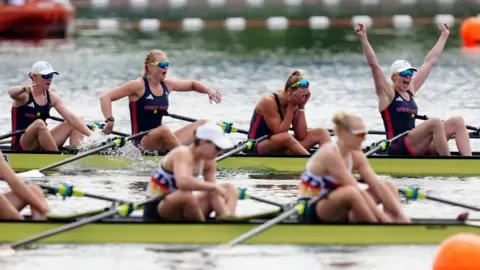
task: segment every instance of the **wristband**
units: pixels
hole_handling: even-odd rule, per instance
[[[298,109],[299,112],[304,112],[306,110],[304,109]]]

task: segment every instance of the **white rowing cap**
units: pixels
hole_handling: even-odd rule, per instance
[[[47,75],[52,73],[59,74],[53,67],[51,64],[45,61],[36,61],[32,66],[30,73],[32,74],[36,74]]]
[[[391,65],[390,70],[390,74],[393,74],[398,72],[402,72],[408,70],[412,70],[416,72],[417,70],[418,69],[414,68],[413,67],[408,61],[404,60],[397,60]]]
[[[208,122],[196,128],[196,138],[199,139],[208,140],[210,141],[218,147],[224,150],[227,149],[231,148],[234,146],[232,142],[226,137],[225,138],[224,132],[222,128],[216,124],[212,122]]]

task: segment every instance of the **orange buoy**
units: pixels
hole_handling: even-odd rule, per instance
[[[448,238],[443,241],[434,258],[433,270],[476,270],[480,269],[480,236],[472,233],[459,233]]]
[[[463,40],[463,46],[468,47],[473,47],[480,46],[480,18],[474,17],[470,17],[465,20],[464,20],[460,29],[460,34]]]

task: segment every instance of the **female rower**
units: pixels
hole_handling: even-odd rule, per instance
[[[50,86],[52,82],[54,74],[60,74],[47,62],[43,61],[39,61],[34,63],[29,74],[32,84],[24,86],[15,86],[10,88],[8,92],[13,101],[11,113],[12,117],[12,131],[27,129],[22,135],[17,135],[12,137],[11,144],[12,149],[17,150],[27,150],[32,151],[36,150],[55,151],[65,143],[69,137],[71,146],[76,146],[81,143],[83,139],[83,135],[90,136],[92,132],[81,119],[71,112],[58,95],[50,91]],[[66,120],[49,131],[45,121],[50,117],[50,109],[53,107]]]
[[[381,113],[388,139],[409,130],[409,134],[393,143],[387,152],[392,155],[413,155],[436,154],[443,156],[450,156],[448,140],[455,135],[456,144],[461,155],[472,156],[469,137],[463,118],[459,117],[453,117],[444,122],[437,118],[432,118],[415,127],[415,117],[419,109],[414,100],[414,96],[423,84],[433,68],[439,60],[445,44],[449,35],[449,28],[443,22],[440,26],[441,33],[440,38],[426,57],[423,64],[418,71],[405,60],[397,60],[390,66],[390,73],[391,85],[387,80],[376,58],[374,51],[368,41],[365,28],[361,23],[356,26],[355,31],[360,38],[364,53],[373,75],[378,101],[378,108]]]
[[[147,187],[147,196],[152,197],[169,193],[161,202],[147,204],[144,209],[144,218],[150,220],[182,220],[205,221],[213,210],[217,216],[234,216],[238,195],[234,186],[229,183],[216,183],[216,163],[215,159],[222,150],[233,147],[232,143],[225,137],[222,128],[213,123],[208,122],[199,126],[194,132],[194,143],[189,146],[179,146],[170,151],[161,161],[152,175]],[[196,196],[192,191],[201,191]],[[202,176],[205,181],[200,180]]]
[[[27,204],[30,205],[32,215],[32,219],[39,220],[45,220],[49,208],[42,191],[39,187],[33,184],[25,184],[14,172],[2,157],[0,160],[0,178],[8,184],[11,189],[12,190],[4,194],[0,194],[0,219],[17,220],[22,220],[25,218],[19,213]],[[0,153],[3,157],[3,153]]]
[[[310,148],[317,144],[321,145],[331,141],[330,135],[328,131],[322,128],[308,129],[305,116],[305,106],[310,97],[309,82],[303,77],[299,71],[294,71],[287,79],[284,89],[274,93],[269,93],[261,97],[257,103],[251,119],[248,139],[256,139],[268,134],[269,138],[257,144],[253,151],[258,154],[279,153],[287,153],[301,155],[309,155]],[[293,126],[294,136],[288,133],[291,126]]]
[[[306,202],[313,197],[322,196],[322,199],[306,208],[304,216],[309,222],[317,222],[324,221],[337,222],[347,220],[351,222],[386,222],[397,221],[410,222],[409,218],[404,215],[401,210],[400,198],[397,189],[391,181],[381,181],[371,168],[367,158],[363,152],[361,146],[368,132],[365,128],[363,121],[360,117],[342,112],[338,112],[333,116],[334,131],[338,139],[336,144],[329,143],[322,146],[307,162],[299,187],[299,202]],[[358,172],[362,178],[369,186],[366,192],[358,186],[357,181],[352,174],[352,170]],[[380,210],[376,205],[382,203],[384,211]]]
[[[106,93],[100,97],[101,108],[107,123],[104,128],[104,133],[110,133],[113,128],[115,119],[112,114],[112,110],[111,106],[112,102],[128,96],[129,102],[131,129],[133,134],[153,129],[155,129],[146,135],[134,141],[141,149],[146,150],[157,151],[170,150],[180,145],[189,145],[193,140],[193,133],[194,129],[205,122],[205,120],[200,120],[194,123],[189,124],[182,128],[174,132],[162,124],[163,115],[168,114],[169,102],[168,96],[171,91],[196,91],[200,93],[207,94],[210,100],[219,103],[221,100],[221,94],[194,80],[181,80],[169,77],[166,77],[169,66],[168,58],[164,52],[160,50],[152,50],[146,56],[144,60],[144,71],[142,77],[129,81],[122,85]]]

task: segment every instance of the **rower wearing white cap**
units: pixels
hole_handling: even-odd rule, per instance
[[[147,196],[152,197],[163,194],[170,194],[160,202],[144,205],[144,219],[157,221],[166,220],[180,220],[203,221],[214,211],[217,216],[234,216],[238,197],[236,188],[229,183],[216,183],[216,157],[223,150],[232,148],[233,144],[224,135],[224,131],[216,123],[208,122],[196,128],[194,135],[194,143],[189,146],[178,146],[173,149],[162,159],[152,175],[147,187]],[[191,191],[200,191],[196,195]],[[203,176],[204,181],[200,180]]]
[[[90,136],[92,132],[81,119],[71,112],[58,95],[50,91],[50,87],[54,76],[60,74],[47,62],[43,61],[39,61],[34,63],[28,76],[32,80],[32,84],[21,86],[15,86],[10,88],[8,92],[13,101],[11,113],[12,119],[12,131],[27,129],[22,135],[13,136],[11,143],[12,149],[33,151],[37,150],[54,151],[58,151],[58,148],[63,145],[68,138],[70,138],[70,145],[75,146],[81,143],[83,139],[83,135]],[[50,110],[53,106],[65,121],[49,131],[45,121],[50,115]]]
[[[390,78],[392,83],[388,82],[378,62],[374,51],[368,41],[365,27],[361,24],[356,24],[355,31],[360,38],[365,56],[372,71],[378,100],[378,107],[384,123],[387,139],[390,139],[409,130],[408,134],[393,142],[387,153],[391,155],[414,155],[437,154],[444,156],[450,156],[448,142],[455,134],[456,145],[461,155],[472,156],[469,137],[463,118],[459,117],[452,117],[444,122],[437,118],[431,118],[416,126],[415,117],[418,112],[418,108],[414,100],[414,96],[423,84],[433,68],[438,62],[449,35],[449,30],[447,25],[443,23],[440,26],[441,34],[439,40],[427,55],[422,65],[418,70],[414,68],[406,60],[398,60],[393,63],[390,69]]]

